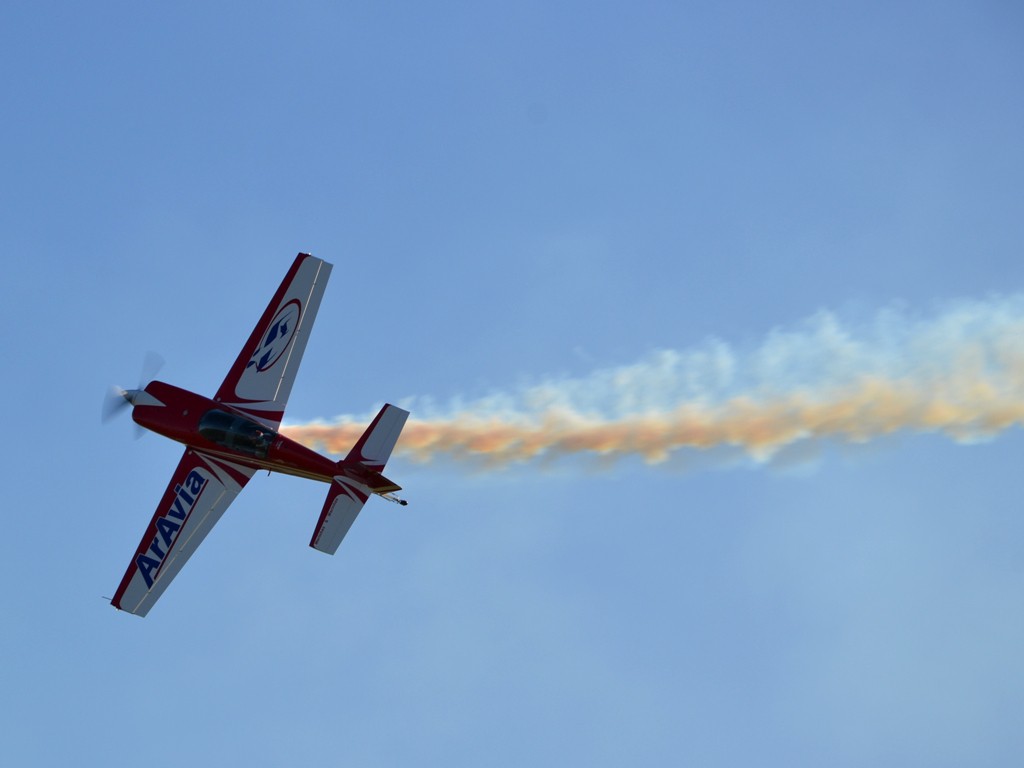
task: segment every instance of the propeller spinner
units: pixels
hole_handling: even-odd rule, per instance
[[[123,411],[126,407],[135,405],[141,398],[147,397],[144,391],[145,385],[155,377],[164,364],[163,358],[155,352],[148,352],[145,356],[140,374],[140,383],[138,389],[125,389],[116,385],[109,389],[104,399],[101,414],[101,418],[104,423],[108,422]],[[144,431],[141,426],[137,428],[136,437],[140,436]]]

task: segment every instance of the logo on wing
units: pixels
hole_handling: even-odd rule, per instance
[[[272,322],[260,345],[254,353],[246,368],[255,367],[256,371],[263,372],[274,366],[279,359],[285,354],[295,334],[301,313],[301,305],[298,299],[293,299],[281,308]]]
[[[147,589],[151,589],[168,553],[172,550],[181,530],[185,525],[192,511],[209,479],[204,470],[196,468],[190,471],[183,483],[176,484],[170,506],[166,508],[164,514],[154,519],[155,530],[148,546],[136,556],[136,564],[145,581]]]

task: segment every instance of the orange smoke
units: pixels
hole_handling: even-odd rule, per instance
[[[958,440],[978,439],[1024,422],[1024,391],[1004,396],[980,384],[970,392],[952,393],[941,387],[926,393],[906,383],[866,378],[855,387],[824,400],[799,392],[765,401],[739,396],[715,407],[686,403],[668,412],[631,415],[612,420],[566,410],[548,410],[534,418],[458,413],[446,418],[409,421],[396,448],[396,453],[423,462],[439,456],[484,459],[491,465],[578,454],[605,456],[641,455],[649,464],[664,461],[674,450],[725,447],[739,448],[760,461],[771,457],[779,449],[798,441],[827,438],[859,443],[901,430],[942,432]],[[347,421],[334,424],[311,424],[287,427],[285,431],[292,439],[342,455],[348,451],[366,425]]]

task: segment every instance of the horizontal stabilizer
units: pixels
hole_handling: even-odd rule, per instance
[[[368,498],[368,494],[358,487],[342,478],[336,478],[332,484],[310,543],[311,548],[333,555],[336,551]]]
[[[338,465],[339,474],[365,486],[373,493],[378,494],[392,493],[401,490],[400,486],[384,476],[379,472],[369,469],[361,464],[347,464],[343,462]]]

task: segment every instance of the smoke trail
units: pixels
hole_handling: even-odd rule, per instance
[[[577,454],[617,457],[633,454],[655,464],[682,450],[733,447],[762,462],[786,445],[822,438],[861,443],[896,431],[941,432],[958,441],[982,440],[1024,420],[1024,296],[957,302],[928,317],[915,318],[897,310],[881,310],[869,324],[845,325],[832,313],[822,312],[789,330],[774,330],[759,346],[743,351],[714,339],[690,350],[658,352],[633,365],[601,370],[582,378],[559,378],[439,409],[427,402],[407,402],[413,412],[395,452],[424,462],[440,455],[498,465]],[[313,423],[285,428],[291,437],[339,454],[348,451],[369,420],[345,416],[332,423]]]

